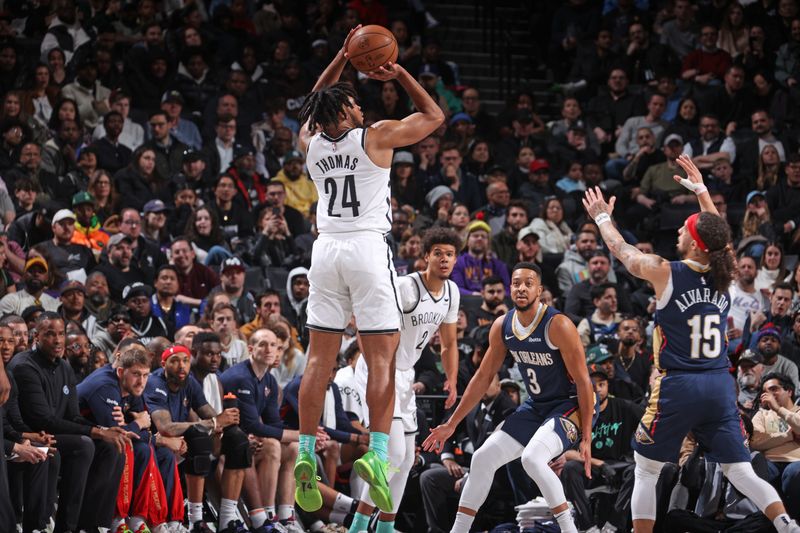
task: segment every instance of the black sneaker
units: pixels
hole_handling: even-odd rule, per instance
[[[206,522],[202,521],[194,523],[190,529],[190,533],[214,533],[214,530],[211,529]]]
[[[248,533],[249,531],[241,521],[237,520],[233,520],[228,523],[226,528],[221,530],[219,533]]]

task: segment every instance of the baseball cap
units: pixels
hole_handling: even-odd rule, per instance
[[[94,197],[88,192],[84,191],[80,191],[73,196],[71,204],[73,208],[82,204],[94,204]]]
[[[222,263],[220,272],[224,274],[226,271],[233,270],[238,270],[242,272],[246,270],[244,265],[239,258],[234,256],[225,259]]]
[[[182,95],[179,91],[175,90],[171,90],[164,93],[161,100],[162,103],[170,102],[173,103],[177,103],[184,106],[184,99]]]
[[[760,196],[760,197],[764,198],[765,196],[765,192],[763,191],[753,190],[747,194],[746,200],[746,204],[748,204],[755,198]]]
[[[427,76],[428,77],[438,77],[439,73],[438,69],[433,65],[429,64],[425,64],[419,71],[419,77]]]
[[[34,266],[38,266],[44,269],[45,272],[48,272],[49,270],[47,263],[43,258],[39,257],[32,257],[26,261],[24,271],[28,272],[27,271]]]
[[[302,154],[299,151],[295,150],[291,150],[286,153],[286,154],[284,158],[284,163],[294,160],[301,160],[301,162],[304,158]]]
[[[392,165],[403,164],[407,164],[414,165],[414,158],[412,153],[407,151],[399,151],[394,154],[393,158]]]
[[[467,233],[468,235],[475,231],[481,230],[485,231],[489,234],[491,234],[491,227],[485,222],[481,220],[473,220],[468,224],[467,229]]]
[[[187,148],[183,154],[182,163],[184,164],[196,161],[203,159],[203,156],[201,152],[196,150],[192,148]]]
[[[595,364],[603,362],[608,360],[613,357],[606,346],[602,344],[598,344],[590,348],[586,351],[586,356],[587,364]]]
[[[586,134],[586,128],[584,123],[580,120],[579,120],[575,122],[568,128],[568,131],[578,132]]]
[[[664,141],[664,146],[668,145],[673,142],[677,142],[683,146],[684,142],[681,136],[677,134],[674,133],[667,136]]]
[[[59,291],[59,295],[62,296],[67,293],[76,290],[81,292],[85,294],[85,289],[84,284],[77,280],[65,280],[60,286]]]
[[[171,356],[178,354],[185,354],[191,356],[191,351],[186,347],[182,345],[175,345],[166,349],[162,352],[161,357],[162,364],[166,362]]]
[[[149,298],[153,293],[153,291],[151,287],[140,282],[135,282],[134,284],[128,285],[123,289],[122,294],[123,301],[126,302],[131,299],[135,297],[141,296],[145,296]]]
[[[763,356],[759,352],[748,349],[742,353],[737,362],[737,365],[744,363],[742,362],[750,363],[754,365],[759,364],[763,362]]]
[[[449,125],[451,126],[460,121],[465,122],[469,124],[473,124],[473,119],[467,113],[463,112],[459,112],[454,115],[450,120]]]
[[[76,218],[75,214],[69,209],[62,209],[55,213],[50,224],[54,224],[61,221],[66,219],[70,219],[75,220]]]
[[[311,44],[312,48],[315,48],[320,46],[324,46],[326,47],[330,45],[326,39],[319,38],[314,40]]]
[[[108,246],[115,246],[126,240],[131,244],[134,240],[129,236],[125,234],[120,232],[110,237],[108,242]]]
[[[169,209],[166,205],[162,200],[158,199],[152,199],[145,204],[143,208],[143,213],[159,213],[167,211]]]
[[[500,380],[500,385],[501,389],[505,388],[506,387],[510,387],[515,388],[518,392],[521,391],[521,387],[520,387],[519,383],[518,383],[512,379],[508,378],[507,378]]]
[[[518,242],[523,240],[528,236],[533,236],[537,242],[540,238],[538,234],[534,231],[532,227],[526,226],[521,229],[518,233],[517,240]]]
[[[233,148],[233,158],[236,159],[249,155],[254,155],[255,150],[251,144],[247,143],[236,143]]]
[[[550,166],[547,160],[541,159],[534,159],[529,166],[529,172],[536,172],[543,169],[549,169]]]

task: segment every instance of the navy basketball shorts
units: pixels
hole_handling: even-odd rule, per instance
[[[581,436],[580,423],[580,414],[577,397],[555,399],[548,402],[534,402],[529,399],[522,403],[505,421],[500,429],[525,446],[529,443],[536,431],[550,419],[554,419],[554,430],[561,440],[565,451],[574,447],[579,441]],[[593,428],[597,420],[599,411],[596,395],[592,423]]]
[[[743,424],[736,405],[736,392],[734,379],[726,368],[713,371],[696,372],[668,370],[662,373],[653,385],[649,404],[633,438],[633,446],[636,452],[649,459],[664,462],[676,462],[684,439],[690,430],[699,444],[705,451],[707,460],[720,463],[750,462],[750,456]]]

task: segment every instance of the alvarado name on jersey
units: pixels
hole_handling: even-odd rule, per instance
[[[675,303],[681,312],[685,312],[690,307],[695,304],[702,303],[710,303],[719,308],[721,314],[727,310],[729,303],[727,297],[709,288],[696,288],[685,291],[675,298]]]

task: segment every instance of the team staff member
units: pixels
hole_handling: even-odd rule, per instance
[[[97,426],[80,416],[74,373],[64,358],[66,333],[64,321],[57,313],[45,311],[36,320],[36,348],[15,369],[15,378],[20,390],[19,403],[23,420],[34,432],[41,431],[55,435],[55,446],[61,457],[59,501],[54,532],[72,531],[83,529],[90,531],[98,527],[110,527],[124,460],[123,450],[136,435],[122,428]]]
[[[160,435],[167,437],[183,436],[187,449],[184,463],[189,504],[189,525],[191,530],[210,531],[202,520],[203,491],[205,478],[211,471],[212,434],[239,423],[239,412],[237,408],[224,409],[219,416],[205,399],[201,385],[190,373],[190,349],[184,346],[176,345],[165,350],[161,355],[162,367],[149,377],[145,393],[145,401],[151,413],[152,420]],[[236,531],[234,521],[235,503],[238,499],[244,477],[244,470],[250,466],[250,455],[242,456],[241,452],[249,450],[245,433],[233,433],[229,440],[226,433],[222,446],[222,453],[227,457],[221,480],[222,498],[220,513],[221,533]],[[167,494],[177,482],[173,470],[166,470],[159,465]],[[193,411],[202,419],[198,422],[190,421],[189,412]],[[173,520],[179,518],[173,514]]]

